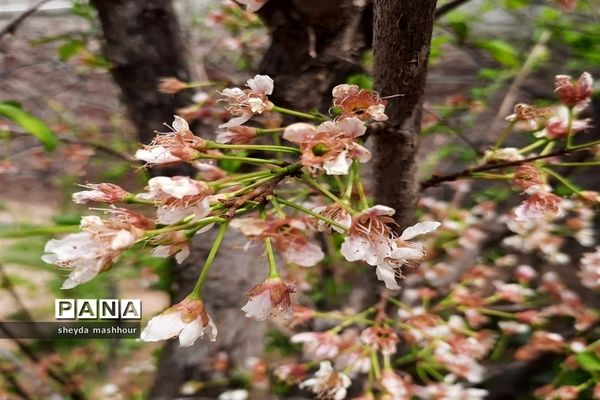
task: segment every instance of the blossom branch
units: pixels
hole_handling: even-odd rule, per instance
[[[553,152],[519,160],[513,161],[494,163],[490,163],[476,167],[468,168],[462,171],[456,173],[445,175],[435,175],[421,183],[421,190],[438,185],[445,182],[450,182],[469,177],[475,173],[517,166],[539,160],[568,155],[581,150],[587,150],[598,143],[593,142],[580,147],[568,149],[567,148]]]

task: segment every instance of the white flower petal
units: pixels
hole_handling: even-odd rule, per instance
[[[267,95],[271,95],[273,91],[274,87],[274,82],[272,78],[267,75],[257,75],[253,78],[248,80],[247,83],[248,87],[254,91],[260,93]]]
[[[442,224],[435,221],[426,221],[418,223],[413,226],[406,228],[403,232],[400,238],[402,240],[408,240],[420,235],[429,233],[437,229]]]
[[[186,120],[179,116],[174,116],[174,120],[172,124],[173,129],[177,132],[189,131],[189,126]]]

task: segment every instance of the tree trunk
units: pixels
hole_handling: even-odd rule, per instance
[[[189,93],[184,93],[174,96],[158,92],[157,85],[160,78],[173,76],[185,81],[190,81],[190,75],[174,9],[170,0],[153,0],[139,1],[117,0],[93,0],[102,26],[105,42],[105,56],[111,64],[111,73],[120,88],[131,119],[135,125],[140,139],[144,144],[151,141],[156,130],[160,130],[164,122],[170,123],[173,119],[174,110],[190,103]]]
[[[325,113],[331,105],[331,90],[336,84],[345,82],[347,76],[364,71],[358,61],[363,51],[370,47],[372,8],[370,2],[363,6],[356,6],[352,0],[270,0],[260,11],[261,16],[271,33],[272,42],[260,66],[260,72],[274,77],[276,90],[272,98],[276,103],[302,110],[318,108]]]
[[[373,39],[375,88],[383,96],[399,95],[390,99],[387,108],[389,119],[382,128],[376,131],[373,138],[375,195],[376,203],[390,206],[397,210],[396,221],[401,228],[410,224],[414,216],[417,188],[416,159],[429,52],[434,20],[436,0],[374,0],[374,35]]]

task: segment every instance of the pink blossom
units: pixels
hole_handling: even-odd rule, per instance
[[[382,373],[381,384],[389,396],[385,399],[396,400],[411,400],[413,393],[410,376],[406,375],[400,376],[390,369],[385,369]]]
[[[225,89],[220,93],[225,97],[220,101],[227,102],[227,110],[235,117],[226,123],[219,125],[219,128],[229,128],[241,125],[251,119],[253,115],[262,113],[274,107],[269,101],[267,96],[272,94],[274,86],[273,81],[269,76],[263,75],[257,75],[246,82],[249,89],[231,88]]]
[[[571,108],[576,106],[583,107],[589,103],[591,99],[593,84],[592,76],[585,71],[576,81],[571,76],[565,75],[557,75],[555,78],[555,91],[562,103]]]
[[[113,261],[125,250],[130,247],[141,237],[143,232],[134,226],[110,220],[103,220],[96,216],[84,216],[81,221],[82,232],[67,235],[61,239],[53,239],[47,242],[42,259],[45,263],[54,264],[71,272],[68,277],[62,285],[62,289],[71,289],[78,285],[89,281],[100,273],[109,269]]]
[[[250,217],[248,218],[240,218],[234,219],[229,226],[240,229],[243,234],[253,239],[262,239],[269,236],[273,241],[276,248],[280,251],[286,262],[300,265],[306,267],[314,266],[323,259],[324,254],[319,245],[311,241],[304,232],[307,228],[306,224],[301,220],[289,218],[282,219],[262,220]]]
[[[260,321],[264,321],[271,315],[289,320],[293,317],[293,309],[289,294],[295,292],[295,287],[284,282],[278,278],[271,278],[253,288],[248,295],[248,301],[242,309],[246,314],[246,317]]]
[[[100,184],[91,184],[83,185],[81,186],[90,190],[77,192],[72,195],[72,198],[75,203],[81,204],[85,204],[89,202],[116,203],[124,202],[129,193],[120,187],[110,183],[102,183]]]
[[[136,195],[140,199],[156,201],[159,206],[157,213],[157,221],[162,224],[170,224],[178,222],[184,218],[194,214],[193,220],[197,221],[207,216],[210,210],[210,200],[213,192],[204,182],[195,180],[185,176],[165,177],[153,177],[148,182],[147,192]]]
[[[549,192],[545,186],[532,186],[525,191],[525,193],[529,194],[529,198],[519,205],[514,211],[516,221],[526,221],[539,219],[546,220],[551,220],[560,217],[563,213],[561,206],[562,200],[561,198]]]
[[[300,384],[300,388],[310,389],[317,397],[321,399],[342,400],[346,398],[347,388],[351,385],[351,381],[345,374],[336,372],[329,361],[322,361],[320,364],[320,369],[315,373],[315,377],[307,380]]]
[[[202,338],[206,333],[211,341],[215,341],[218,333],[217,328],[212,319],[205,310],[202,300],[196,299],[186,299],[181,302],[169,308],[159,315],[151,319],[146,327],[142,332],[140,338],[145,341],[153,342],[178,337],[180,346],[185,347],[192,346],[198,338]]]
[[[302,152],[302,164],[314,170],[324,169],[328,175],[346,175],[352,162],[355,159],[362,163],[368,162],[371,157],[370,152],[360,144],[356,143],[356,139],[367,132],[363,122],[357,118],[352,117],[336,121],[327,121],[317,127],[304,123],[291,124],[285,130],[282,138],[299,144]]]
[[[147,165],[166,164],[181,162],[186,162],[195,160],[205,146],[205,141],[195,135],[189,130],[189,126],[185,120],[176,115],[172,125],[173,132],[167,133],[159,133],[151,144],[137,151],[134,157],[135,159],[145,161]]]
[[[370,118],[376,121],[386,121],[388,118],[385,112],[386,101],[380,99],[379,94],[374,91],[360,88],[356,85],[344,84],[340,84],[333,88],[332,94],[333,96],[333,105],[341,111],[343,117],[355,117],[364,121]]]
[[[303,343],[304,352],[307,356],[316,360],[333,359],[339,354],[339,347],[341,343],[341,339],[337,334],[327,331],[323,332],[305,332],[299,333],[291,337],[290,341],[293,343]]]

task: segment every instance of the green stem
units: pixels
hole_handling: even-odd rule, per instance
[[[353,215],[358,212],[350,207],[344,202],[328,190],[323,187],[307,175],[303,173],[302,177],[307,183],[322,193],[327,197],[333,201],[337,203],[342,207],[348,212]]]
[[[547,143],[547,144],[544,148],[540,154],[542,156],[549,154],[551,152],[555,145],[555,142],[551,141]]]
[[[269,272],[269,278],[271,279],[280,277],[277,267],[273,250],[272,245],[271,238],[267,236],[264,240],[266,252],[268,260]]]
[[[276,212],[280,219],[284,219],[287,217],[286,216],[281,207],[276,197],[271,195],[270,200]]]
[[[573,124],[574,112],[572,107],[569,107],[568,110],[567,132],[567,136],[566,149],[570,149],[572,148],[573,128]]]
[[[225,234],[228,227],[228,223],[222,223],[216,236],[213,244],[208,255],[201,272],[195,285],[193,289],[188,298],[193,299],[201,299],[201,290],[208,276],[208,274],[216,257],[217,252],[220,247]]]
[[[575,193],[580,193],[581,189],[578,188],[574,185],[566,178],[552,170],[548,168],[544,168],[543,170],[552,176],[559,181],[568,188]]]
[[[553,166],[564,166],[569,167],[588,166],[600,166],[600,161],[592,161],[590,162],[573,162],[569,163],[569,162],[564,163],[560,163],[550,164]]]
[[[263,135],[280,133],[284,132],[285,128],[281,128],[263,129],[259,129],[261,128],[257,129],[257,134],[258,136]]]
[[[369,206],[366,196],[364,188],[360,175],[359,167],[358,162],[355,161],[353,165],[355,169],[354,181],[358,191],[359,197],[361,203],[361,207],[366,210]]]
[[[503,143],[510,134],[515,124],[515,121],[513,121],[503,130],[498,139],[493,147],[493,150],[497,150]]]
[[[573,146],[568,150],[576,150],[593,146],[600,145],[600,140],[596,140],[598,141],[594,141],[587,143],[586,143],[579,145]]]
[[[237,150],[248,150],[263,151],[278,152],[296,154],[301,154],[300,150],[296,148],[286,146],[268,145],[255,145],[247,144],[249,145],[239,144],[222,144],[214,142],[206,142],[206,149],[214,149]]]
[[[351,199],[352,195],[355,174],[356,170],[354,166],[356,162],[354,162],[349,172],[348,177],[347,183],[343,197],[342,196],[342,201],[348,201]]]
[[[546,139],[539,139],[533,143],[519,150],[519,153],[522,154],[529,152],[539,147],[545,143],[546,141]]]
[[[280,113],[289,115],[301,118],[317,121],[321,121],[325,120],[321,117],[310,114],[297,111],[277,106],[273,106],[270,111],[275,111]]]
[[[196,158],[201,159],[228,160],[237,161],[253,164],[271,164],[280,166],[284,164],[282,161],[265,159],[261,159],[246,157],[237,156],[221,155],[199,154]]]
[[[339,223],[324,216],[304,207],[292,202],[286,200],[281,198],[277,199],[280,203],[298,210],[304,213],[312,216],[323,221],[344,231],[344,232],[348,231],[349,227],[347,227]]]
[[[57,226],[48,226],[25,228],[20,228],[5,230],[4,229],[0,230],[0,238],[23,238],[32,236],[47,235],[59,234],[66,233],[74,233],[79,231],[80,229],[79,225],[59,225]]]

